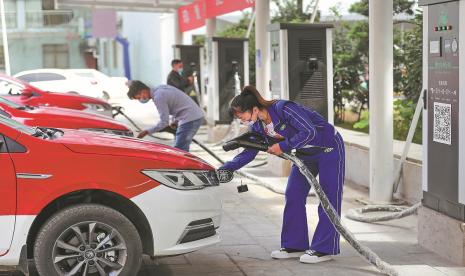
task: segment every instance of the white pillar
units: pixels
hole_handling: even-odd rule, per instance
[[[216,18],[208,18],[210,19],[206,19],[206,36],[207,38],[215,36],[216,32]]]
[[[11,75],[10,63],[9,54],[9,49],[7,35],[7,29],[5,16],[5,12],[4,1],[0,0],[0,11],[2,30],[2,34],[3,48],[4,54],[5,72],[7,75]]]
[[[267,32],[266,27],[270,22],[270,1],[266,0],[256,0],[255,3],[256,18],[255,25],[255,37],[256,59],[256,85],[257,89],[262,95],[269,96],[270,93],[269,88],[270,71],[269,56],[269,32]]]
[[[183,34],[180,30],[179,27],[178,14],[177,9],[174,13],[174,34],[175,36],[174,41],[176,45],[180,45],[183,44]]]
[[[369,0],[369,78],[370,104],[369,108],[370,132],[370,200],[376,202],[388,202],[392,200],[393,184],[393,94],[393,0]]]

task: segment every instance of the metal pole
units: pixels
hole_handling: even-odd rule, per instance
[[[270,1],[266,0],[256,0],[255,3],[256,20],[255,25],[255,37],[256,59],[256,86],[257,90],[264,95],[268,95],[269,93],[269,67],[269,34],[266,29],[266,27],[270,22]]]
[[[403,168],[403,164],[405,163],[417,126],[423,107],[423,99],[424,91],[422,88],[422,90],[419,97],[415,111],[409,130],[406,140],[402,156],[401,157],[399,165],[396,170],[394,186],[393,193],[397,192],[399,184],[401,179]]]
[[[394,171],[393,160],[393,16],[393,0],[369,0],[369,78],[370,104],[369,108],[370,132],[370,200],[374,202],[389,202],[392,200]]]
[[[207,19],[206,20],[206,36],[207,38],[211,38],[211,37],[215,36],[216,30],[216,18],[209,18]]]
[[[319,4],[319,0],[316,0],[315,6],[311,16],[310,23],[314,23],[316,15],[318,10]]]
[[[250,38],[250,36],[254,23],[255,23],[256,13],[257,12],[253,11],[251,19],[249,23],[248,30],[247,30],[245,38],[248,39]]]
[[[3,37],[2,35],[3,41],[4,60],[5,64],[5,72],[7,75],[11,75],[10,63],[9,56],[9,51],[7,33],[5,14],[4,1],[0,0],[0,9],[1,17],[2,29]]]

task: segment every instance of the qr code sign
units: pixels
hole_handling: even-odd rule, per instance
[[[433,133],[433,141],[436,142],[451,145],[451,104],[449,104],[434,102],[434,110]]]

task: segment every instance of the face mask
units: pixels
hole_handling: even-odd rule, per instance
[[[139,102],[143,104],[147,103],[148,101],[149,103],[150,98],[145,98],[147,99],[139,99]]]
[[[251,119],[247,121],[241,121],[242,124],[247,126],[250,127],[255,124],[255,123],[258,119],[258,111],[254,120],[254,114],[256,113],[252,112]]]
[[[252,127],[253,126],[255,122],[251,120],[249,121],[244,121],[246,122],[241,121],[241,125],[242,124],[248,127]]]
[[[178,69],[178,72],[181,76],[183,73],[183,68],[179,68],[181,69]]]

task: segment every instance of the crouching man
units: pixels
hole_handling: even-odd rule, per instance
[[[169,116],[172,115],[177,125],[175,136],[175,147],[188,152],[193,138],[202,124],[204,119],[204,114],[200,107],[187,95],[182,91],[172,86],[166,85],[161,85],[154,88],[149,87],[140,81],[136,80],[130,82],[128,96],[131,99],[135,99],[144,104],[152,100],[157,108],[160,117],[160,121],[153,127],[143,131],[137,137],[142,138],[149,134],[161,131],[170,125]]]

